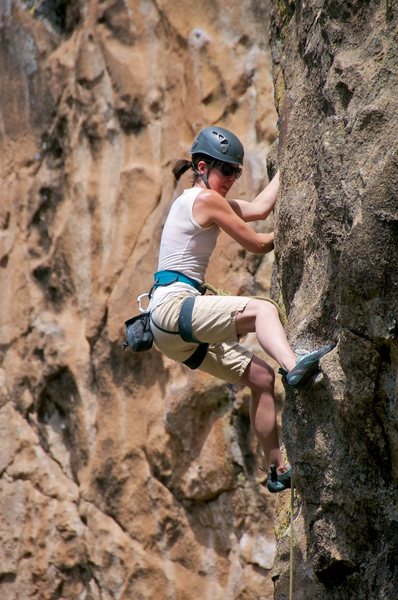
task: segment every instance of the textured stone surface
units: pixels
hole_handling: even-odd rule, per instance
[[[397,198],[398,166],[396,150],[398,111],[397,86],[398,64],[398,15],[396,3],[387,1],[284,1],[273,2],[272,43],[280,129],[278,156],[283,175],[281,197],[276,216],[276,269],[274,279],[274,293],[284,304],[288,318],[288,331],[293,344],[309,350],[336,338],[338,347],[321,361],[323,374],[305,391],[288,394],[284,416],[284,436],[303,503],[295,560],[296,570],[295,599],[396,599],[398,586],[396,560],[398,548],[397,509],[397,379],[398,353]],[[288,598],[288,553],[282,540],[274,573],[277,600]]]
[[[267,45],[267,4],[262,2],[188,2],[123,0],[56,1],[8,0],[0,3],[0,135],[1,187],[0,210],[0,476],[0,598],[27,600],[152,600],[268,600],[272,595],[271,568],[275,551],[272,524],[272,499],[256,482],[256,446],[249,431],[246,393],[176,365],[155,351],[142,356],[121,352],[124,320],[136,312],[135,297],[150,288],[161,228],[176,190],[171,173],[172,161],[187,156],[193,136],[200,127],[215,122],[235,130],[246,145],[246,168],[235,193],[249,199],[266,181],[265,156],[277,134],[270,57]],[[268,293],[272,258],[251,257],[223,237],[208,278],[213,284],[241,293]]]

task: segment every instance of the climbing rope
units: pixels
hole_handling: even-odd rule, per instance
[[[294,491],[293,472],[292,468],[291,482],[290,505],[290,558],[289,581],[289,600],[293,600],[293,584],[294,562]]]

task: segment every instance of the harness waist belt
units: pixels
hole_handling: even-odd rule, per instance
[[[168,270],[163,270],[155,273],[154,278],[154,287],[171,285],[176,282],[184,283],[190,285],[200,292],[202,295],[206,293],[206,288],[196,280],[178,271]]]

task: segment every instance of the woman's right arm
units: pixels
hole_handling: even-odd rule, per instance
[[[279,170],[274,177],[252,202],[237,199],[231,200],[229,202],[233,209],[243,220],[247,222],[266,219],[273,209],[277,198],[280,180]]]
[[[203,190],[196,199],[193,208],[193,214],[198,224],[203,227],[207,227],[213,224],[217,225],[244,248],[249,251],[255,254],[265,254],[273,250],[274,244],[274,233],[258,233],[249,225],[237,215],[228,202],[219,194],[212,190]]]

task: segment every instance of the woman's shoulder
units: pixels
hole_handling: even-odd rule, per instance
[[[185,189],[175,198],[173,202],[173,206],[191,206],[194,202],[198,196],[201,191],[201,188],[195,187]]]
[[[225,204],[225,199],[217,191],[210,189],[197,188],[200,192],[195,196],[200,202],[200,203],[204,202],[209,206],[213,204],[217,206],[220,204]]]

